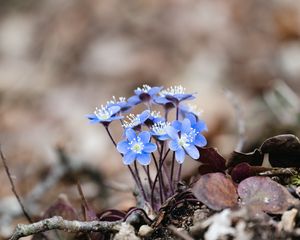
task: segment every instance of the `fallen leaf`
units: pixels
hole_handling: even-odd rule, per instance
[[[268,177],[261,177],[253,176],[255,177],[250,177],[242,181],[238,186],[238,193],[242,201],[242,205],[246,205],[251,208],[254,212],[259,212],[263,211],[268,213],[277,214],[283,213],[285,211],[289,208],[294,205],[299,204],[299,200],[298,200],[291,195],[286,188],[276,182],[272,180]]]
[[[232,178],[227,177],[222,173],[210,173],[208,174],[202,175],[192,188],[192,191],[199,201],[206,205],[210,208],[214,210],[220,210],[233,207],[237,205],[238,196],[236,192],[236,188],[234,184],[231,179]]]
[[[200,152],[200,156],[199,161],[205,165],[206,165],[205,169],[208,170],[208,168],[210,172],[224,172],[226,168],[226,159],[221,156],[215,148],[209,147],[207,148],[199,148]]]

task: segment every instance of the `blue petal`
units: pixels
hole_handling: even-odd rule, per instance
[[[118,106],[112,106],[108,108],[111,113],[111,115],[113,115],[119,112],[121,108]]]
[[[176,95],[172,95],[177,99],[179,100],[177,101],[190,100],[195,99],[195,97],[191,94],[174,94]]]
[[[142,132],[138,135],[141,139],[141,140],[144,144],[149,142],[150,140],[151,135],[150,134],[148,131],[144,131]]]
[[[186,115],[186,119],[187,117],[190,121],[192,126],[193,125],[196,124],[197,120],[196,117],[193,113],[189,113]]]
[[[172,125],[176,130],[180,131],[182,127],[182,123],[180,121],[176,120],[175,119],[172,123]]]
[[[184,162],[185,154],[184,150],[181,148],[179,148],[175,153],[175,158],[179,164],[182,164]]]
[[[164,134],[164,135],[157,136],[157,137],[160,141],[164,141],[170,138],[168,134]]]
[[[141,101],[139,97],[137,96],[133,96],[131,97],[127,100],[130,105],[136,105],[140,103],[141,103]]]
[[[174,127],[170,126],[167,126],[166,129],[167,134],[171,137],[170,138],[174,139],[178,139],[178,135],[177,131]]]
[[[206,145],[207,145],[207,141],[205,137],[201,134],[199,134],[195,137],[194,144],[197,146],[202,147]]]
[[[149,95],[151,96],[158,93],[159,92],[160,92],[163,87],[152,87],[148,92]]]
[[[195,125],[194,127],[197,132],[207,131],[208,129],[206,123],[203,121],[198,121]]]
[[[111,116],[110,121],[122,119],[125,117],[121,116],[114,116],[116,117],[112,117]]]
[[[129,141],[132,141],[136,138],[136,134],[134,130],[130,128],[128,128],[125,133],[126,136]]]
[[[84,117],[87,117],[90,121],[90,123],[94,124],[95,123],[99,123],[100,121],[96,115],[94,114],[89,114]]]
[[[120,142],[117,144],[117,149],[120,153],[125,154],[130,150],[130,145],[129,147],[128,141],[125,140]]]
[[[191,123],[189,119],[185,118],[182,122],[182,126],[181,129],[182,133],[184,133],[188,134],[191,130]]]
[[[140,122],[143,123],[147,120],[150,116],[151,115],[149,110],[146,110],[142,112],[139,116]]]
[[[156,99],[155,97],[155,102],[159,104],[166,104],[172,101],[167,100],[165,97],[157,97]]]
[[[185,147],[185,149],[189,156],[194,159],[198,159],[200,156],[199,151],[194,145],[190,145],[187,147]]]
[[[135,89],[134,92],[136,95],[139,95],[143,93],[143,91],[139,89]]]
[[[137,157],[137,161],[142,165],[149,165],[151,161],[150,155],[148,154],[138,154]]]
[[[144,144],[143,152],[147,153],[151,153],[155,151],[156,151],[157,147],[156,144],[152,143],[148,143]]]
[[[177,151],[180,147],[177,141],[176,140],[172,140],[169,142],[169,146],[170,150],[175,151]]]
[[[136,158],[136,153],[135,153],[131,151],[128,152],[128,153],[124,155],[123,159],[123,163],[126,165],[130,165]]]

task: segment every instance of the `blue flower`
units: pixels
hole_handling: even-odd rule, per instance
[[[132,114],[129,114],[129,116],[127,116],[128,121],[125,120],[123,124],[123,126],[125,129],[130,128],[136,129],[140,128],[142,124],[146,123],[145,122],[150,116],[151,115],[150,110],[146,110],[141,113],[141,114],[136,115]]]
[[[187,104],[180,104],[179,107],[179,113],[184,117],[182,118],[186,118],[186,117],[191,114],[195,116],[196,118],[197,119],[198,119],[202,112],[202,111],[197,110],[197,107],[195,105],[189,104],[185,105]]]
[[[168,134],[167,135],[167,130],[166,130],[169,125],[170,127],[170,123],[168,122],[157,122],[159,123],[154,123],[154,125],[152,127],[151,131],[152,135],[158,139],[158,140],[163,141],[164,141],[170,138]]]
[[[85,116],[90,120],[91,123],[101,123],[106,126],[108,126],[112,121],[121,119],[124,117],[115,115],[120,112],[120,107],[118,106],[110,106],[112,107],[104,106],[103,105],[99,108],[96,108],[95,112],[94,110],[94,114],[89,114]]]
[[[158,97],[155,98],[155,102],[162,105],[166,105],[172,103],[176,106],[182,101],[187,100],[191,100],[195,98],[193,95],[194,94],[186,94],[185,92],[185,88],[184,88],[181,86],[174,86],[160,92]]]
[[[157,147],[156,145],[150,142],[151,135],[148,131],[144,131],[140,133],[137,135],[133,129],[130,128],[125,131],[125,133],[127,140],[123,140],[117,144],[117,150],[124,155],[123,158],[123,162],[125,165],[129,165],[135,161],[133,160],[137,160],[141,165],[149,165],[151,161],[151,159],[150,154],[155,151],[156,151]]]
[[[106,106],[110,107],[115,106],[119,106],[120,108],[120,112],[126,112],[133,106],[127,102],[125,97],[119,97],[119,99],[116,99],[114,95],[112,99],[113,100],[108,101],[106,105]]]
[[[175,151],[175,159],[176,159],[178,163],[182,164],[184,160],[186,152],[191,158],[195,159],[199,159],[200,155],[199,151],[196,146],[202,146],[206,145],[206,139],[198,132],[193,128],[189,119],[185,118],[182,122],[177,121],[173,121],[172,126],[168,126],[166,130],[171,139],[169,143],[169,148],[173,151]]]
[[[161,91],[162,87],[151,87],[148,85],[143,85],[141,89],[140,87],[134,90],[135,95],[131,97],[128,99],[128,103],[132,105],[136,105],[142,102],[149,102],[155,98],[157,93],[158,94]]]
[[[161,116],[159,111],[151,111],[150,114],[149,118],[145,121],[145,124],[149,127],[150,127],[154,124],[159,122],[163,122],[166,120],[162,117]]]

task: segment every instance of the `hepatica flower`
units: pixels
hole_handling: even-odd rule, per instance
[[[115,99],[117,98],[114,96],[113,96],[112,100],[108,101],[106,106],[110,107],[115,106],[119,106],[120,108],[120,112],[125,112],[129,110],[132,106],[132,105],[127,102],[125,97],[119,97],[119,99]]]
[[[117,112],[118,114],[121,108],[118,106],[110,106],[112,107],[104,106],[103,105],[99,108],[96,108],[95,112],[94,110],[94,114],[89,114],[85,116],[90,120],[91,123],[101,123],[106,126],[108,126],[112,121],[121,119],[124,117],[120,116],[117,116]]]
[[[152,129],[151,131],[152,135],[158,139],[158,140],[163,141],[164,141],[170,138],[169,135],[168,135],[166,130],[169,125],[170,127],[170,123],[168,122],[157,122],[159,123],[155,123],[152,127]]]
[[[199,133],[195,131],[196,130],[192,128],[191,123],[189,119],[185,118],[182,122],[176,121],[171,125],[173,126],[168,126],[166,130],[171,139],[170,143],[169,141],[169,149],[175,152],[175,158],[179,164],[182,164],[184,161],[186,153],[192,158],[197,160],[200,156],[200,155],[199,151],[196,146],[205,146],[206,144],[206,140],[199,137],[198,138]]]
[[[148,85],[143,85],[140,89],[140,87],[134,90],[135,95],[129,98],[128,101],[130,104],[135,105],[136,105],[142,102],[149,102],[155,98],[157,93],[158,94],[161,91],[162,87],[151,87]]]
[[[170,103],[171,101],[176,106],[182,101],[187,100],[191,100],[195,98],[193,95],[194,94],[186,94],[185,92],[185,88],[184,88],[181,86],[176,86],[163,90],[159,93],[159,97],[155,98],[155,102],[159,104],[166,105]]]
[[[151,115],[150,110],[146,110],[141,113],[142,114],[133,115],[135,114],[130,114],[127,116],[127,120],[124,121],[123,126],[126,129],[131,128],[135,129],[140,127],[141,125],[145,123],[145,122],[150,116]]]
[[[127,140],[122,141],[117,144],[117,150],[121,153],[123,154],[123,162],[125,165],[129,165],[135,161],[133,160],[137,160],[141,165],[149,165],[151,161],[151,159],[150,154],[155,151],[156,151],[157,147],[156,145],[150,142],[151,135],[148,131],[144,131],[140,133],[137,135],[133,129],[129,128],[130,129],[127,129],[125,133]]]

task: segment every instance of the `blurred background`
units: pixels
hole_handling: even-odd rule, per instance
[[[268,137],[281,133],[293,133],[299,136],[300,49],[300,2],[291,0],[250,1],[228,0],[149,0],[107,1],[87,0],[83,1],[52,0],[0,1],[0,142],[18,190],[30,212],[39,217],[60,193],[65,193],[73,204],[80,201],[76,186],[76,179],[80,181],[86,196],[98,211],[111,206],[122,210],[134,205],[134,201],[127,188],[131,183],[130,176],[101,126],[90,125],[84,116],[114,96],[130,97],[135,88],[144,84],[164,86],[182,85],[190,92],[197,92],[197,99],[193,102],[203,111],[202,117],[207,123],[209,131],[206,135],[210,146],[217,147],[224,156],[228,156],[235,148],[238,141],[238,125],[242,122],[245,126],[245,140],[244,151],[250,151]],[[2,164],[0,170],[0,237],[8,237],[16,223],[25,222],[11,192],[9,183]],[[113,132],[116,139],[120,139],[120,129],[116,126]]]

